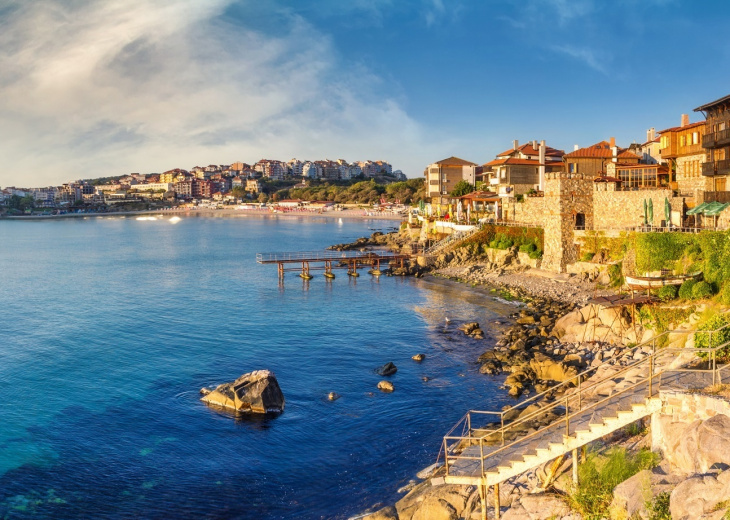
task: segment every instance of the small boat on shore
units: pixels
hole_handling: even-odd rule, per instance
[[[657,289],[664,286],[679,285],[690,279],[699,279],[702,274],[700,271],[689,275],[673,275],[656,277],[646,276],[625,276],[625,285],[631,290],[646,290]]]

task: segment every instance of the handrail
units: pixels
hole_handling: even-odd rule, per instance
[[[657,339],[673,334],[710,334],[708,345],[712,345],[712,335],[729,327],[728,324],[713,330],[676,330],[666,331],[628,350],[624,350],[595,367],[591,367],[568,380],[532,397],[505,411],[496,412],[469,410],[443,438],[446,471],[448,476],[450,460],[466,459],[471,460],[477,458],[469,455],[456,455],[452,453],[466,442],[468,447],[475,441],[479,441],[482,472],[484,476],[484,465],[486,460],[504,452],[516,444],[565,422],[567,435],[570,435],[570,420],[576,417],[643,384],[648,384],[649,397],[654,396],[653,382],[656,377],[668,372],[712,372],[714,384],[720,371],[727,369],[730,364],[717,367],[717,351],[729,347],[730,341],[714,347],[692,349],[693,353],[701,352],[710,353],[710,368],[705,370],[674,368],[663,368],[658,371],[656,361],[674,353],[687,352],[687,349],[669,347],[661,349],[657,352]],[[633,384],[602,399],[584,404],[584,396],[601,385],[639,367],[644,367],[649,364],[649,375],[640,379]],[[509,436],[515,432],[515,427],[524,424],[553,409],[564,406],[565,410],[564,417],[534,431],[511,440],[505,444],[505,435]],[[615,365],[613,361],[644,348],[650,344],[652,351],[644,357],[614,370]],[[499,422],[487,423],[486,427],[472,427],[471,414],[478,414],[499,416]],[[505,426],[505,415],[523,408],[540,403],[539,409],[524,416],[518,415]],[[588,373],[597,371],[603,367],[612,367],[611,373],[602,378],[583,386],[582,381],[588,379]],[[569,385],[573,385],[572,391],[567,389],[564,396],[545,406],[546,398],[556,390]],[[500,447],[485,454],[483,445],[491,436],[493,441],[501,442]],[[461,425],[468,435],[456,436],[451,435]],[[574,405],[571,414],[571,400],[577,401],[577,410]],[[493,428],[488,428],[489,424],[494,424]]]
[[[396,259],[411,256],[407,254],[385,251],[354,251],[325,251],[303,252],[285,252],[257,253],[256,258],[257,263],[293,262],[300,261],[339,260],[367,259],[371,258],[376,259]]]

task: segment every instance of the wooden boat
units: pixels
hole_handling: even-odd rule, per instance
[[[680,285],[685,281],[691,279],[699,279],[702,273],[698,272],[687,275],[672,275],[660,277],[638,276],[625,276],[625,285],[631,290],[644,290],[657,289],[666,286],[675,285]]]

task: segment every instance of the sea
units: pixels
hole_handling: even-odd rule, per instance
[[[397,227],[399,222],[286,216],[158,216],[98,217],[0,222],[0,519],[48,518],[261,519],[347,519],[370,509],[394,503],[418,471],[438,460],[443,435],[470,409],[496,409],[510,403],[498,378],[478,374],[477,356],[491,345],[514,305],[497,298],[493,292],[433,277],[376,277],[363,272],[357,280],[338,270],[333,281],[318,273],[308,282],[289,272],[280,282],[276,266],[256,263],[258,252],[320,251],[329,246]],[[200,402],[199,388],[215,386],[258,368],[274,371],[287,402],[281,415],[234,416]],[[397,365],[393,393],[379,392],[376,369],[389,361]],[[465,321],[478,321],[488,334],[483,341],[468,339],[456,327]],[[410,358],[419,352],[427,356],[420,364]],[[330,391],[342,396],[334,402],[326,398]]]

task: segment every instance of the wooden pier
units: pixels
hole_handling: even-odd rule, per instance
[[[410,254],[382,251],[319,251],[311,252],[258,253],[255,260],[260,264],[277,264],[279,277],[283,278],[286,271],[299,271],[302,278],[309,279],[313,276],[309,272],[319,270],[324,271],[324,275],[329,278],[334,278],[333,269],[347,269],[348,276],[359,276],[358,270],[369,267],[374,275],[380,274],[381,263],[387,266],[394,264],[404,268],[404,262],[410,258]]]

